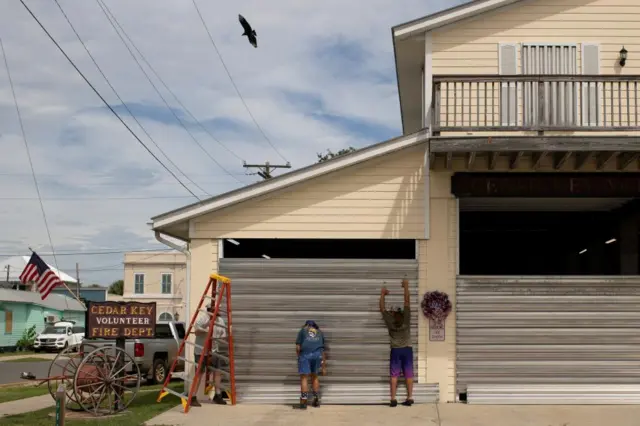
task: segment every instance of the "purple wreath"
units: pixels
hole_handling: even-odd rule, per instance
[[[444,321],[450,313],[452,309],[452,305],[447,294],[439,291],[426,292],[420,305],[425,316],[426,317],[438,321]]]

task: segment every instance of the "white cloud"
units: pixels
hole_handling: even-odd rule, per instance
[[[351,145],[361,147],[401,132],[390,27],[460,2],[455,0],[348,1],[328,0],[321,2],[262,1],[214,2],[197,2],[231,73],[256,118],[276,146],[296,168],[315,162],[317,152]],[[155,247],[146,223],[150,217],[193,201],[188,198],[122,200],[117,197],[185,197],[189,194],[157,164],[110,113],[59,52],[19,2],[7,2],[0,17],[0,26],[54,242],[57,250],[82,250]],[[277,154],[260,136],[229,81],[190,0],[105,0],[133,41],[182,102],[223,143],[246,162],[281,161]],[[157,80],[153,81],[207,151],[233,174],[227,175],[209,159],[176,122],[130,56],[95,1],[58,0],[113,85],[128,104],[148,113],[138,117],[150,134],[180,168],[211,195],[223,192],[257,179],[245,175],[241,162],[194,125]],[[37,199],[8,200],[36,196],[5,70],[0,66],[0,229],[0,254],[24,253],[28,246],[50,250]],[[119,103],[91,62],[53,1],[25,0],[28,5],[112,106]],[[105,283],[121,278],[121,254],[98,256],[59,256],[59,268],[72,272],[79,261],[84,280]],[[254,49],[241,34],[237,13],[242,13],[257,30],[259,49]],[[159,157],[163,158],[129,116],[124,119]],[[340,120],[324,120],[321,116],[333,116]]]

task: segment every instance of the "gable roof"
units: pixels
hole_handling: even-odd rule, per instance
[[[42,300],[38,292],[6,289],[0,288],[0,302],[27,303],[42,306],[46,308],[54,309],[60,311],[86,311],[85,307],[81,305],[78,301],[73,298],[60,294],[50,293],[48,297],[44,300]]]
[[[497,9],[524,0],[474,0],[409,22],[392,27],[392,34],[398,91],[403,130],[403,134],[410,133],[422,127],[423,123],[423,99],[421,91],[426,52],[429,47],[425,35],[428,31],[458,22],[464,19]]]
[[[428,137],[427,131],[423,129],[412,134],[398,137],[387,141],[375,144],[348,154],[342,155],[321,163],[317,163],[282,175],[213,197],[198,203],[193,204],[153,217],[151,225],[153,230],[162,231],[162,228],[184,222],[199,216],[218,210],[279,190],[337,171],[341,169],[397,151],[427,141]]]
[[[416,34],[421,33],[454,23],[464,19],[484,13],[523,0],[473,0],[466,3],[435,13],[393,27],[392,31],[395,38],[406,38]]]

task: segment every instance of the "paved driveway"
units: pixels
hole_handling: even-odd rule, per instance
[[[182,414],[180,406],[145,423],[149,425],[162,425],[255,426],[317,426],[358,425],[367,426],[386,425],[419,426],[600,426],[604,425],[627,426],[638,426],[640,422],[640,406],[477,406],[461,404],[440,404],[437,408],[433,405],[416,405],[410,408],[404,407],[391,408],[384,406],[324,406],[318,409],[310,408],[305,412],[285,407],[251,405],[225,406],[206,406],[192,408],[189,414]]]
[[[45,359],[40,362],[4,362],[0,360],[0,385],[18,382],[27,382],[19,378],[20,374],[24,371],[33,373],[38,378],[43,378],[47,377],[49,368],[51,364],[52,360]]]

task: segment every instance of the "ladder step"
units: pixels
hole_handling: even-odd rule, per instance
[[[166,392],[173,395],[178,397],[179,398],[184,399],[182,398],[187,399],[188,397],[188,395],[182,394],[165,387],[166,388],[163,388],[161,392]]]

